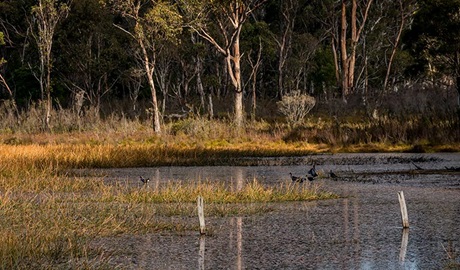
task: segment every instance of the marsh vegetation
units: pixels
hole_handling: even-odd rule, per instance
[[[24,145],[0,145],[0,151],[2,159],[0,178],[0,225],[2,229],[0,235],[0,268],[5,269],[44,268],[97,268],[104,267],[105,258],[99,250],[90,248],[88,244],[90,239],[121,235],[135,235],[168,231],[175,233],[198,230],[195,201],[198,195],[203,196],[206,202],[206,216],[255,215],[272,211],[270,203],[274,202],[314,200],[336,198],[334,194],[322,191],[316,186],[299,186],[288,182],[272,187],[265,186],[256,179],[248,183],[240,190],[231,189],[220,182],[198,181],[191,183],[171,182],[158,188],[152,188],[139,182],[139,185],[104,182],[102,177],[79,177],[68,171],[73,168],[109,167],[116,166],[135,166],[169,162],[164,160],[156,161],[167,153],[179,160],[174,151],[172,153],[158,149],[152,153],[159,155],[151,160],[143,158],[156,147],[79,144],[50,144],[41,145],[31,143]]]

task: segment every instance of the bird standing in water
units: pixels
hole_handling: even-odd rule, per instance
[[[150,180],[149,178],[144,178],[141,176],[140,175],[140,180],[143,184],[147,184]]]
[[[295,182],[299,182],[301,183],[306,179],[301,177],[295,176],[291,173],[289,173],[292,181]]]
[[[316,171],[315,165],[313,165],[313,166],[308,172],[308,174],[312,176],[313,177],[317,177],[318,175]]]
[[[313,165],[313,167],[309,170],[307,174],[307,178],[309,181],[313,181],[318,175],[316,171],[315,165]]]

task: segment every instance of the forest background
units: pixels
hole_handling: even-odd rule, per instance
[[[460,1],[408,0],[343,0],[339,1],[289,0],[208,1],[192,0],[77,0],[69,1],[47,0],[0,1],[0,131],[3,144],[43,143],[80,140],[93,143],[141,141],[147,143],[180,142],[184,144],[221,147],[237,144],[245,145],[288,144],[296,148],[317,145],[307,150],[326,151],[337,148],[346,151],[423,151],[430,149],[458,152],[460,137]],[[71,133],[72,139],[58,136]]]

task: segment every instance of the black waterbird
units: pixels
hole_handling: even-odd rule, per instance
[[[338,178],[338,177],[331,169],[329,174],[330,178]]]
[[[295,182],[299,182],[301,183],[306,179],[298,176],[294,176],[291,172],[289,173],[292,181]]]
[[[316,171],[315,165],[313,165],[313,167],[308,171],[308,175],[311,175],[313,178],[318,176],[318,175]]]
[[[150,180],[149,178],[144,178],[141,176],[140,175],[140,180],[143,184],[147,184]]]

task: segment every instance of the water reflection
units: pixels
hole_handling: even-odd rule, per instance
[[[224,268],[237,269],[270,268],[275,265],[295,269],[435,269],[442,268],[442,261],[445,257],[442,248],[439,243],[439,232],[434,233],[430,224],[413,223],[411,246],[408,245],[409,235],[409,229],[399,230],[399,207],[393,191],[392,195],[393,201],[385,201],[377,196],[365,199],[353,197],[334,201],[327,201],[296,203],[286,206],[286,210],[280,210],[276,215],[245,219],[245,224],[242,217],[233,217],[228,220],[229,230],[227,245],[231,259],[231,265]],[[459,236],[459,228],[448,226],[446,230],[454,229],[455,233],[449,237]],[[422,213],[414,205],[414,221],[418,218],[415,212]]]
[[[406,256],[408,242],[409,234],[409,228],[403,228],[402,231],[401,248],[400,246],[399,261],[400,263],[404,264]]]
[[[240,270],[243,269],[243,218],[241,217],[234,217],[230,219],[229,248],[231,250],[235,250],[236,248],[236,261],[235,263],[236,269]]]
[[[157,190],[159,189],[160,181],[161,177],[160,179],[160,170],[158,169],[157,168],[154,172],[154,178],[153,176],[154,182],[153,180],[155,188]]]
[[[205,258],[205,242],[206,238],[205,235],[201,235],[200,238],[199,252],[198,261],[198,269],[200,270],[204,270],[205,268],[205,262],[204,264]]]
[[[243,189],[245,181],[245,175],[243,171],[243,168],[240,167],[236,167],[234,171],[234,181],[231,181],[235,183],[233,183],[232,188],[234,188],[234,190],[239,191]]]
[[[239,270],[243,269],[242,251],[243,245],[243,219],[242,217],[238,217],[236,218],[237,228],[237,269]]]

